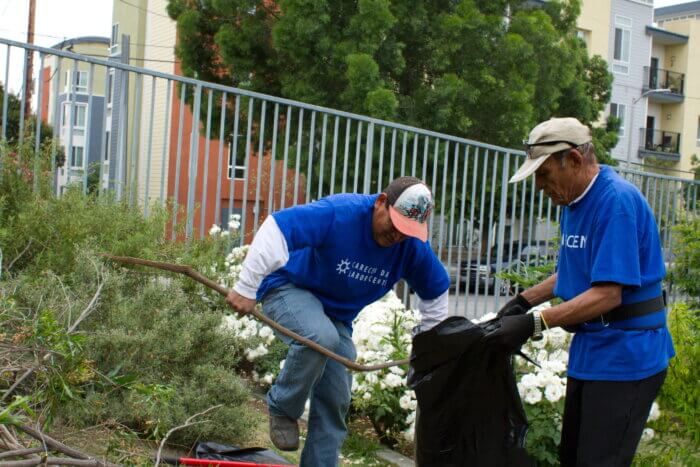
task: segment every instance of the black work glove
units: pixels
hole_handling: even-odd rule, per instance
[[[487,344],[498,347],[509,352],[515,352],[531,337],[534,331],[534,318],[532,314],[521,314],[523,315],[505,316],[501,319],[499,328],[486,334],[483,338]]]
[[[520,315],[524,314],[532,308],[532,305],[521,295],[523,294],[519,294],[501,308],[497,314],[497,318],[501,318],[505,316],[511,316]]]

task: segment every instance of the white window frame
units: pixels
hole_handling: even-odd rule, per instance
[[[613,60],[612,71],[621,74],[629,74],[631,55],[632,18],[616,15],[615,18],[613,45]],[[620,58],[615,57],[618,31],[619,30],[621,35],[620,42]],[[625,36],[627,38],[627,42],[625,45]]]
[[[71,169],[83,169],[84,167],[85,150],[84,146],[78,145],[73,145],[72,148],[72,152],[70,155],[70,165]],[[81,160],[79,165],[74,164],[75,154],[77,150],[78,149],[82,150],[81,156]]]
[[[618,137],[626,137],[626,104],[622,104],[613,102],[610,105],[610,115],[617,117],[620,121],[620,127],[618,131]],[[613,112],[613,108],[615,108],[615,112]]]
[[[234,174],[234,180],[241,180],[245,178],[246,174],[246,169],[245,165],[235,165],[233,174],[232,175],[233,149],[233,145],[229,143],[229,155],[227,163],[227,179],[231,179]],[[237,171],[242,171],[242,176],[238,177],[235,177]]]
[[[65,70],[65,81],[64,92],[68,93],[69,92],[77,94],[88,94],[88,72],[81,70],[75,70],[75,80],[71,89],[68,85],[72,82],[70,78],[74,70]],[[84,80],[84,84],[80,84],[83,82]]]
[[[697,146],[700,146],[700,116],[698,116],[698,124],[696,138],[697,139],[696,142]]]
[[[113,23],[111,28],[110,45],[110,49],[109,51],[111,55],[116,54],[119,49],[119,29],[120,23]]]

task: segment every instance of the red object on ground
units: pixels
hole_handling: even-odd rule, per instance
[[[262,464],[244,461],[229,461],[205,459],[187,458],[180,458],[177,462],[181,465],[202,466],[225,467],[295,467],[291,465],[271,464]]]

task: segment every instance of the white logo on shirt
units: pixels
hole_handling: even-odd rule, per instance
[[[561,241],[561,245],[567,247],[567,248],[578,249],[586,248],[587,237],[584,235],[563,235]]]
[[[338,264],[336,270],[339,274],[347,274],[350,264],[350,260],[348,259],[342,259]]]

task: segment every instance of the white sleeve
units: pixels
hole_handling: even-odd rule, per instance
[[[418,296],[418,308],[422,317],[420,327],[421,331],[425,331],[433,327],[448,317],[448,302],[449,288],[441,295],[431,300],[423,300]]]
[[[285,265],[289,259],[289,254],[286,240],[273,216],[268,216],[256,234],[251,244],[243,264],[239,279],[233,288],[239,294],[250,299],[255,299],[257,291],[262,281],[266,276]]]

